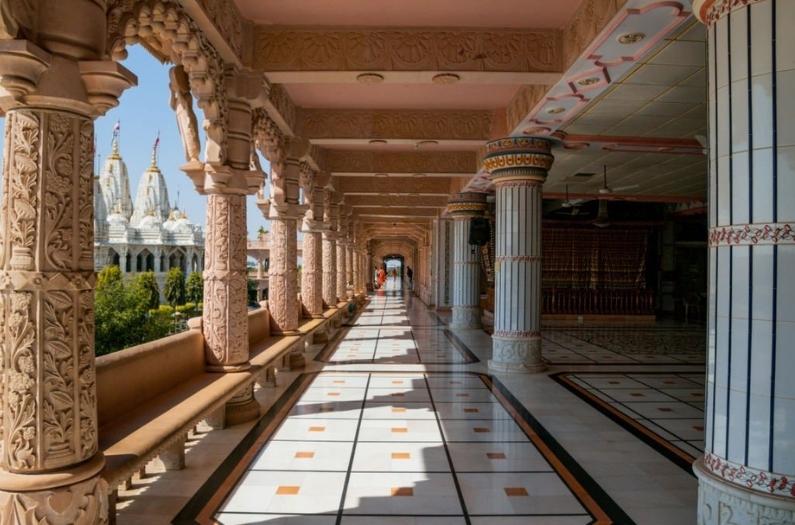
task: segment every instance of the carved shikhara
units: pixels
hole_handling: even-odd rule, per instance
[[[0,250],[0,342],[2,351],[2,468],[10,472],[35,473],[75,464],[91,458],[97,451],[97,425],[94,363],[93,268],[93,124],[90,119],[66,113],[36,109],[9,111],[6,122],[4,180]]]
[[[342,30],[272,29],[262,27],[256,31],[254,41],[255,67],[267,71],[313,71],[317,70],[374,71],[495,71],[518,72],[552,72],[560,70],[560,32],[539,30],[524,31],[512,30],[475,31],[471,30],[443,30],[439,31],[391,29],[387,30]]]
[[[176,0],[108,0],[107,23],[108,47],[114,59],[126,58],[125,46],[141,42],[156,55],[184,68],[190,80],[191,91],[205,117],[203,127],[207,138],[205,161],[216,164],[222,164],[226,161],[227,137],[228,99],[222,93],[225,86],[225,65],[221,56],[195,22]]]
[[[245,195],[212,194],[208,196],[204,284],[203,329],[207,362],[211,369],[246,366],[248,360],[247,286],[246,249]]]
[[[58,490],[46,490],[35,492],[24,492],[10,493],[0,491],[0,520],[3,524],[14,525],[106,525],[108,521],[108,484],[101,478],[95,477]]]
[[[374,139],[425,139],[472,140],[479,141],[488,140],[492,117],[492,111],[465,110],[455,111],[432,110],[360,110],[300,109],[298,134],[309,139],[320,139],[324,138],[349,139],[361,138]]]
[[[270,237],[271,244],[269,271],[269,305],[272,323],[271,328],[273,333],[282,333],[297,330],[299,324],[297,290],[297,269],[296,265],[297,255],[296,234],[297,220],[288,216],[272,216]]]

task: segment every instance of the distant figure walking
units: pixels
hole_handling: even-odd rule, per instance
[[[379,289],[382,288],[386,280],[386,273],[383,268],[379,268],[377,272],[377,286]]]
[[[409,281],[409,291],[413,290],[413,271],[411,267],[407,265],[406,274]]]

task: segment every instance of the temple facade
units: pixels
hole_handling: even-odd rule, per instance
[[[179,268],[186,274],[203,269],[204,237],[201,227],[192,223],[186,213],[170,202],[167,184],[157,162],[156,151],[153,147],[151,164],[140,177],[134,201],[131,196],[129,173],[120,151],[118,132],[113,138],[111,154],[105,159],[101,172],[95,177],[94,192],[94,259],[97,272],[108,265],[118,265],[123,274],[153,271],[162,291],[167,272],[172,268]]]

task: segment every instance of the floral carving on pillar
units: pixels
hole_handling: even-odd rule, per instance
[[[204,299],[203,326],[207,361],[212,369],[228,370],[248,366],[248,343],[246,241],[245,196],[232,194],[210,194],[208,198],[208,207],[204,279]]]
[[[323,186],[328,178],[328,174],[312,173],[307,169],[302,169],[301,184],[304,190],[305,200],[307,207],[302,226],[303,238],[303,247],[302,254],[303,266],[301,274],[301,295],[304,307],[309,314],[314,317],[322,317],[323,309],[322,280],[322,252]]]
[[[34,492],[8,493],[0,492],[0,524],[40,525],[106,525],[108,521],[107,483],[99,476],[70,486],[64,490],[46,490]]]
[[[0,339],[2,343],[2,465],[5,470],[20,473],[36,473],[80,463],[94,456],[97,450],[96,401],[94,365],[93,270],[93,124],[90,119],[57,111],[23,109],[10,111],[7,117],[2,216],[3,236],[0,242]]]
[[[272,324],[272,333],[282,333],[296,330],[298,326],[297,289],[297,270],[296,265],[297,255],[296,236],[297,220],[283,215],[277,217],[271,216],[271,226],[270,239],[271,245],[269,271],[269,302]],[[281,249],[273,249],[277,245]]]

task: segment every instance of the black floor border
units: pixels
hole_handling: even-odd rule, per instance
[[[196,525],[196,518],[209,500],[228,477],[247,452],[294,394],[316,375],[316,373],[302,373],[293,380],[289,387],[285,390],[268,410],[248,432],[240,442],[233,448],[231,453],[227,456],[173,519],[171,523],[177,525]]]
[[[625,512],[565,449],[506,387],[497,377],[487,374],[476,374],[483,377],[487,377],[491,383],[505,398],[519,415],[548,447],[563,465],[582,486],[614,523],[618,525],[635,525],[634,521]],[[575,492],[571,491],[573,495],[579,499]],[[586,506],[580,501],[581,505],[587,510]]]
[[[665,447],[658,441],[637,429],[629,423],[628,417],[623,417],[606,409],[598,400],[593,398],[565,381],[562,377],[566,376],[575,375],[580,372],[560,372],[549,375],[549,377],[605,416],[607,417],[660,454],[671,461],[690,475],[695,477],[692,467],[692,462],[687,462],[672,451]],[[591,371],[582,373],[608,374],[612,374],[616,372]],[[662,375],[666,372],[644,372],[649,375]],[[667,441],[651,429],[647,429],[651,432],[658,436],[659,440],[663,441]],[[632,372],[636,374],[643,374],[643,372]]]

